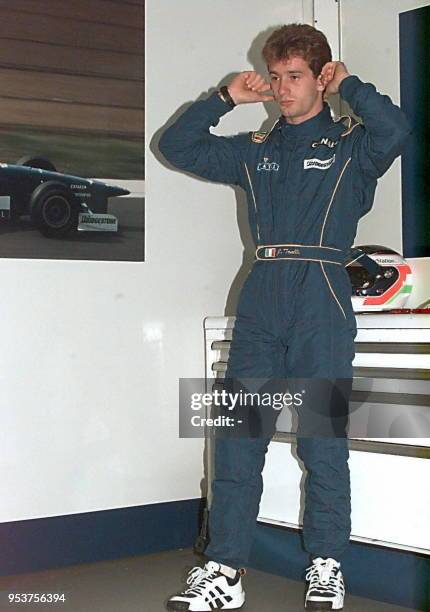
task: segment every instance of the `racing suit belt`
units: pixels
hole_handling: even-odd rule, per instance
[[[286,260],[305,260],[331,263],[339,265],[343,265],[345,260],[345,254],[344,250],[332,247],[297,244],[278,244],[274,245],[261,245],[257,247],[255,255],[257,260],[263,261]]]

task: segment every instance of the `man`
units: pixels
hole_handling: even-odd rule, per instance
[[[411,130],[401,110],[372,86],[349,74],[344,63],[332,61],[330,48],[323,33],[306,24],[290,24],[275,31],[268,39],[262,52],[270,74],[270,87],[260,75],[252,71],[241,72],[225,87],[205,100],[196,102],[161,136],[160,150],[174,166],[211,180],[241,186],[247,193],[250,225],[257,248],[255,262],[240,295],[226,376],[228,380],[298,377],[308,380],[351,380],[356,324],[351,302],[351,285],[343,264],[354,239],[359,218],[371,209],[377,182],[399,154]],[[262,471],[270,435],[216,440],[213,497],[209,523],[210,543],[205,552],[208,561],[204,567],[191,570],[187,589],[167,602],[168,609],[196,611],[240,608],[245,598],[241,580],[250,551],[262,490]],[[297,452],[307,470],[303,532],[305,546],[312,560],[307,570],[306,610],[341,610],[344,603],[344,586],[339,560],[347,546],[350,534],[350,483],[345,419],[332,436],[313,436],[297,434]],[[225,114],[241,104],[264,102],[275,99],[282,115],[269,133],[256,132],[228,138],[215,136],[208,131]],[[364,122],[334,121],[325,98],[338,92]],[[318,421],[318,411],[327,416],[334,414],[329,396],[313,394],[314,406],[308,426]]]

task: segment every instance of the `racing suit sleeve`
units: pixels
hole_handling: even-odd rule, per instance
[[[226,137],[213,135],[209,130],[218,124],[220,118],[231,110],[230,106],[226,103],[215,93],[205,100],[195,102],[164,132],[159,142],[159,149],[165,158],[174,166],[179,169],[188,171],[198,176],[212,181],[231,184],[240,184],[241,178],[240,159],[241,144],[245,143],[243,136]]]
[[[382,176],[401,153],[404,145],[412,131],[411,127],[405,115],[399,107],[395,105],[387,95],[381,95],[371,83],[363,83],[356,75],[350,75],[341,82],[339,89],[340,95],[350,106],[354,112],[363,120],[364,128],[360,137],[354,145],[353,160],[358,164],[359,170],[369,178],[374,180]]]

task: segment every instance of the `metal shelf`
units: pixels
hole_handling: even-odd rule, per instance
[[[348,442],[349,449],[358,451],[405,456],[430,459],[430,448],[424,446],[385,442],[379,441],[349,439]],[[276,432],[273,437],[273,442],[278,442],[296,444],[296,435],[288,432]]]

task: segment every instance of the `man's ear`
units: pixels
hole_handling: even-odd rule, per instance
[[[322,74],[320,73],[317,78],[317,90],[322,92],[325,90],[326,86]]]

